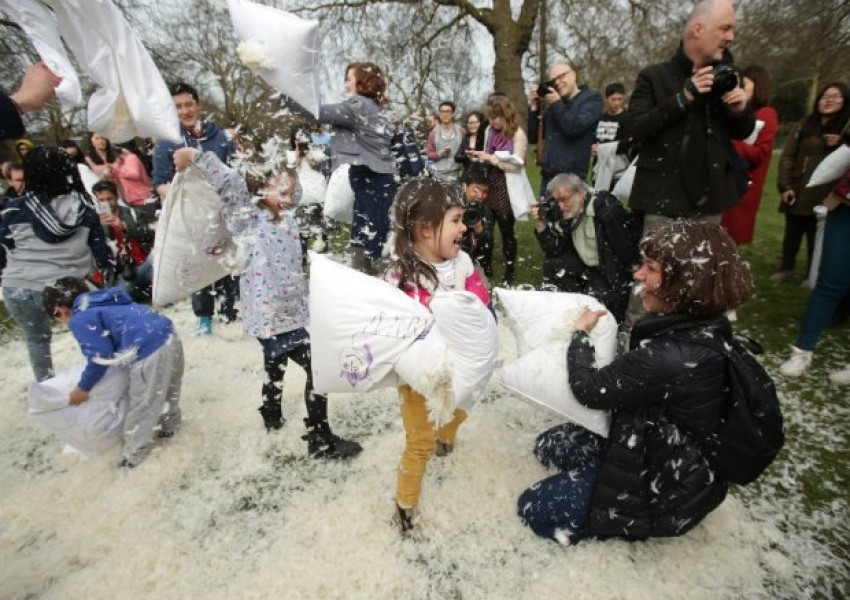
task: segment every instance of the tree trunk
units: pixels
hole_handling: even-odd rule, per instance
[[[540,0],[524,0],[518,20],[512,20],[510,2],[506,0],[495,0],[491,19],[484,23],[492,35],[495,54],[494,75],[494,89],[507,95],[513,102],[518,112],[520,125],[525,129],[527,119],[528,103],[525,86],[522,76],[522,59],[530,44],[532,34],[539,10]]]
[[[546,0],[540,0],[540,9],[538,33],[538,73],[539,81],[543,81],[547,80],[548,70],[548,8]]]

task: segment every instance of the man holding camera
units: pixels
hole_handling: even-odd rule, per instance
[[[538,144],[538,163],[541,167],[541,180],[540,197],[544,195],[549,181],[558,173],[575,173],[584,180],[587,176],[591,155],[591,148],[595,140],[596,126],[603,113],[603,102],[600,94],[577,83],[578,74],[574,68],[567,64],[557,64],[549,70],[549,80],[530,89],[530,109],[528,119],[528,135],[530,144]]]
[[[153,271],[151,262],[147,260],[154,242],[155,233],[154,224],[149,218],[149,213],[140,209],[119,205],[119,196],[115,183],[103,180],[93,185],[92,190],[98,203],[100,221],[108,238],[116,247],[116,268],[114,285],[122,289],[132,296],[135,301],[146,301],[150,299]]]
[[[727,47],[734,41],[735,9],[729,0],[700,0],[689,15],[677,53],[668,61],[650,66],[640,71],[629,105],[628,133],[638,148],[635,179],[629,196],[629,205],[633,213],[643,214],[643,231],[647,232],[666,220],[680,218],[697,218],[719,224],[723,211],[738,202],[740,197],[733,166],[734,154],[730,139],[746,139],[755,127],[755,114],[747,107],[746,97],[731,66],[732,58]],[[625,347],[632,324],[645,313],[638,296],[633,296],[623,325],[621,343]]]
[[[548,184],[546,198],[530,208],[535,220],[535,234],[544,254],[543,271],[544,287],[560,291],[587,294],[601,301],[618,321],[622,321],[628,302],[632,278],[632,269],[639,261],[638,245],[641,232],[640,223],[606,190],[590,195],[584,182],[576,174],[557,174]]]
[[[702,218],[718,223],[724,210],[739,200],[732,163],[733,151],[729,138],[744,139],[750,135],[755,125],[754,115],[747,106],[746,97],[731,66],[732,60],[728,47],[734,39],[735,9],[729,0],[701,0],[694,8],[686,24],[683,39],[676,53],[669,61],[647,67],[639,75],[629,105],[629,133],[639,145],[636,175],[629,199],[630,209],[645,214],[645,230],[667,218]]]
[[[463,222],[467,229],[464,233],[461,240],[461,247],[481,268],[484,274],[488,279],[492,278],[492,257],[494,241],[494,217],[492,211],[484,204],[489,191],[489,184],[487,166],[482,163],[472,163],[461,177],[461,186],[468,205],[463,214]]]

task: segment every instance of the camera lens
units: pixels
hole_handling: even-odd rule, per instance
[[[554,198],[549,197],[542,201],[541,201],[538,212],[542,219],[550,223],[559,223],[562,219],[562,213],[558,201]]]
[[[732,90],[738,86],[738,77],[734,68],[730,65],[722,64],[714,67],[713,71],[714,79],[712,87],[712,92],[717,95],[722,95]]]
[[[462,219],[463,224],[468,228],[471,227],[477,223],[482,219],[483,213],[481,206],[476,203],[468,206],[464,212]]]

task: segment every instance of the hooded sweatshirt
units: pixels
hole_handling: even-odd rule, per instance
[[[88,392],[100,380],[110,365],[125,365],[148,358],[167,341],[174,331],[173,324],[169,319],[140,304],[134,303],[125,292],[117,288],[110,288],[80,295],[75,300],[69,326],[88,362],[82,374],[78,387]]]
[[[103,270],[110,266],[111,254],[97,214],[90,202],[77,192],[63,194],[44,201],[41,196],[31,192],[23,196],[10,201],[3,211],[0,226],[0,271],[4,287],[19,288],[42,291],[46,285],[62,277],[85,277],[94,270],[95,264]]]

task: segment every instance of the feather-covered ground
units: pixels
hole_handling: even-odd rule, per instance
[[[840,492],[844,475],[820,469],[813,446],[828,443],[847,452],[848,389],[834,388],[838,401],[827,408],[804,406],[798,394],[785,392],[783,400],[790,433],[789,446],[758,487],[735,491],[705,522],[683,538],[634,543],[588,541],[572,548],[536,538],[516,517],[517,494],[547,474],[529,452],[536,434],[559,422],[559,417],[519,401],[492,384],[461,431],[455,454],[431,460],[422,499],[424,541],[402,540],[391,523],[395,471],[403,440],[395,390],[387,389],[363,395],[332,395],[329,412],[336,432],[362,442],[364,453],[347,463],[309,460],[301,435],[303,372],[295,365],[287,375],[284,408],[288,422],[281,431],[266,435],[257,411],[263,375],[259,343],[243,335],[239,325],[217,325],[213,338],[196,337],[188,302],[164,311],[174,319],[184,341],[187,362],[182,401],[184,424],[176,437],[161,444],[141,467],[127,472],[118,470],[119,449],[84,462],[61,454],[57,438],[26,416],[26,387],[31,375],[23,343],[13,339],[0,348],[0,598],[27,598],[288,598],[620,599],[839,598],[848,594],[848,494]],[[807,504],[803,482],[814,470],[821,485],[837,487],[836,499],[824,506]],[[81,359],[71,334],[62,331],[53,339],[56,368],[67,368]],[[501,326],[503,356],[516,353],[510,333]]]

